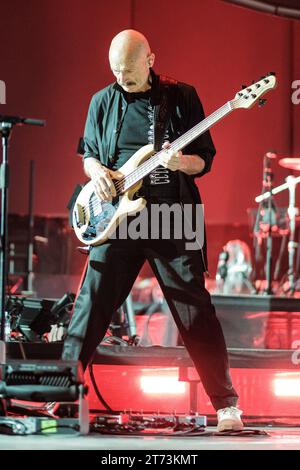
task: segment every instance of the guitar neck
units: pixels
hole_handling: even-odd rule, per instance
[[[220,120],[232,111],[231,103],[227,101],[223,106],[207,117],[173,142],[170,147],[174,152],[181,150],[188,145],[194,140],[205,132]]]
[[[170,150],[176,152],[182,149],[191,143],[191,142],[204,133],[211,127],[223,118],[233,110],[232,102],[230,100],[209,116],[171,143]],[[126,176],[122,190],[123,193],[150,173],[160,165],[160,155],[162,151],[160,151],[151,157],[132,172]]]

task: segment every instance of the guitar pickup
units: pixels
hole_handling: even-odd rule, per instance
[[[151,185],[165,184],[170,183],[169,172],[169,170],[167,169],[158,167],[158,168],[154,170],[149,174],[150,182]]]

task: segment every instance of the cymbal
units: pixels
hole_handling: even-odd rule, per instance
[[[300,158],[293,157],[291,158],[283,158],[279,160],[279,165],[285,168],[293,170],[300,171]]]

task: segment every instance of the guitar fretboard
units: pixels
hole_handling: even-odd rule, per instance
[[[205,132],[216,123],[223,118],[233,110],[232,101],[229,101],[209,116],[171,143],[170,148],[171,151],[176,152],[184,148],[194,140]],[[160,165],[160,156],[163,150],[155,154],[125,177],[116,183],[117,194],[120,195],[133,186]]]

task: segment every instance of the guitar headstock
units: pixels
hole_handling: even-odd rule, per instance
[[[251,107],[258,101],[260,101],[260,104],[264,104],[265,100],[261,100],[261,97],[267,92],[272,89],[276,87],[276,79],[275,74],[271,73],[260,80],[244,88],[237,93],[234,98],[231,102],[233,109],[241,108],[245,108],[247,109]]]

